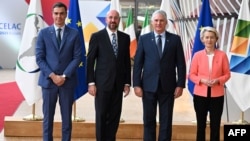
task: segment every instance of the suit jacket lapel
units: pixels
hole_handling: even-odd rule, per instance
[[[121,40],[122,42],[122,38],[120,32],[121,31],[117,31],[117,35],[118,47],[118,51],[117,55],[118,57],[120,53],[119,53],[121,49],[119,49],[123,46]]]
[[[169,38],[170,35],[166,30],[165,35],[165,41],[164,45],[163,54],[161,55],[165,55],[167,51],[169,46],[170,46],[169,43],[170,43]]]
[[[158,48],[156,43],[155,36],[154,32],[151,32],[151,41],[154,52],[159,56],[160,59],[159,51],[158,53]]]
[[[62,39],[60,47],[60,51],[62,50],[64,43],[65,45],[66,39],[69,37],[67,37],[69,34],[69,30],[67,26],[65,24],[65,29],[64,30]]]
[[[104,32],[105,30],[104,34],[105,32],[104,37],[105,37],[103,41],[107,42],[103,44],[109,45],[109,48],[111,53],[115,58],[115,56],[112,44],[110,40],[110,38],[107,30],[106,29],[105,27]],[[119,45],[120,47],[119,40],[119,36],[118,38],[119,35],[117,31],[118,48],[118,56],[119,54]]]
[[[53,25],[51,26],[50,27],[48,36],[49,35],[50,36],[54,45],[54,47],[58,49],[58,45],[56,35],[55,29]]]

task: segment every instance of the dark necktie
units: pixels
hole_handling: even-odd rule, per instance
[[[116,34],[114,33],[112,33],[112,44],[114,53],[117,58],[118,51],[118,47],[117,43]]]
[[[157,38],[157,43],[158,51],[161,58],[162,56],[162,44],[161,35],[159,35],[157,36],[158,40]]]
[[[57,37],[58,45],[60,48],[61,40],[61,30],[63,29],[59,28],[57,30]]]

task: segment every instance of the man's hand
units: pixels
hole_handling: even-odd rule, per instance
[[[124,94],[124,98],[125,97],[128,95],[129,95],[130,90],[130,86],[125,85],[124,88],[124,92],[123,90]]]
[[[66,79],[67,78],[60,76],[62,75],[57,75],[53,73],[50,77],[55,85],[60,86],[61,86],[65,83]]]
[[[96,86],[94,85],[89,85],[88,88],[88,93],[93,96],[96,96]]]
[[[143,96],[143,92],[141,87],[134,87],[134,92],[136,96],[141,97]]]
[[[178,98],[178,97],[182,96],[183,90],[183,88],[181,87],[176,87],[174,95],[174,98]]]

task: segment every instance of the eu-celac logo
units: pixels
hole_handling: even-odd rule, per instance
[[[237,23],[233,41],[232,47],[230,51],[232,54],[230,62],[230,68],[232,72],[234,72],[249,75],[250,73],[250,49],[250,21],[240,19]]]
[[[24,72],[29,73],[35,73],[39,71],[39,68],[36,63],[35,54],[35,49],[37,37],[39,31],[43,26],[43,19],[42,15],[39,15],[35,13],[32,13],[27,15],[26,21],[25,25],[22,39],[20,48],[19,49],[19,54],[17,60],[17,68]]]

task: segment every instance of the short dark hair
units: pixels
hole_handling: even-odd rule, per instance
[[[64,3],[60,2],[56,2],[53,6],[53,9],[57,7],[63,7],[67,13],[67,7]]]

